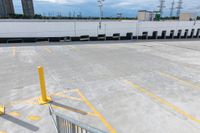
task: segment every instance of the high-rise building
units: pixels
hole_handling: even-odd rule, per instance
[[[14,14],[14,10],[13,1],[11,0],[0,0],[0,17],[8,17],[10,15]]]
[[[6,17],[7,15],[6,7],[5,0],[0,0],[0,17]]]
[[[33,0],[21,0],[22,4],[23,11],[24,15],[30,17],[34,16],[34,9]]]
[[[10,15],[14,14],[14,11],[13,0],[6,0],[6,2],[7,14]]]

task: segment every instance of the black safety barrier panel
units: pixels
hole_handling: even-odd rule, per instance
[[[173,38],[180,39],[181,38],[182,30],[178,30],[177,36],[176,36]]]
[[[71,41],[80,41],[80,37],[71,37]]]
[[[99,34],[97,38],[99,40],[106,40],[106,35],[104,34]]]
[[[60,40],[60,37],[49,37],[49,42],[60,42],[61,38]]]
[[[90,39],[90,41],[98,41],[98,38],[93,36],[91,36]]]
[[[45,37],[43,38],[35,38],[35,41],[38,42],[49,41],[49,38]]]
[[[186,29],[184,33],[184,36],[182,36],[183,39],[187,39],[188,37],[188,31],[190,30]]]
[[[194,36],[195,29],[192,29],[189,37],[187,38],[193,38]]]
[[[133,33],[132,32],[128,32],[127,34],[126,32],[126,39],[128,40],[132,40],[133,38]]]
[[[81,36],[80,37],[80,41],[89,41],[90,40],[90,36],[88,35],[83,35]]]
[[[161,36],[158,36],[158,39],[166,39],[166,31],[164,31],[166,30],[162,31]]]
[[[70,36],[66,36],[66,37],[60,39],[63,40],[66,42],[67,42],[71,41],[71,37]]]
[[[149,39],[157,39],[158,33],[158,31],[153,31],[152,36],[149,37]]]
[[[114,33],[113,36],[113,40],[120,40],[120,33]]]
[[[141,37],[140,35],[138,38],[139,39],[148,39],[148,32],[143,32]]]
[[[11,38],[6,40],[8,41],[5,43],[23,43],[25,41],[21,38]]]
[[[171,29],[169,36],[165,37],[168,39],[174,39],[174,32],[176,31],[172,30]]]
[[[197,29],[196,36],[195,34],[194,38],[199,38],[200,36],[200,29]]]

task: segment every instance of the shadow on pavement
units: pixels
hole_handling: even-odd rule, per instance
[[[52,104],[52,105],[60,107],[64,109],[69,110],[73,112],[75,112],[83,115],[87,115],[88,113],[84,111],[76,109],[72,107],[67,106],[56,102],[54,101],[50,103]]]
[[[32,131],[38,131],[39,129],[39,128],[31,124],[21,120],[9,115],[6,114],[0,117],[2,118],[13,123],[25,128]]]

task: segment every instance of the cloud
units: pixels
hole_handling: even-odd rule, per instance
[[[119,2],[121,3],[114,4],[113,7],[118,7],[131,6],[135,4],[131,2],[130,2]]]
[[[81,4],[86,2],[86,0],[37,0],[35,1],[43,2],[47,2],[59,4],[63,4],[72,5]]]
[[[152,2],[152,0],[133,0],[135,1],[131,0],[122,0],[124,1],[120,0],[118,3],[117,1],[115,5],[114,3],[111,7],[117,8],[115,7],[125,8],[138,5],[144,5],[144,3],[147,4],[145,3]]]
[[[52,12],[62,12],[62,14],[67,14],[74,11],[83,13],[83,15],[90,16],[97,16],[99,12],[97,0],[33,0],[35,9],[38,14]],[[117,12],[122,12],[124,16],[131,16],[136,15],[138,10],[158,10],[159,0],[105,0],[104,7],[104,15],[107,16],[115,16]],[[200,7],[199,0],[183,0],[183,7],[182,12],[196,12],[200,15]],[[15,7],[17,13],[22,13],[21,0],[13,0]],[[164,13],[165,15],[169,15],[169,13],[171,5],[172,0],[166,0],[165,4]],[[175,0],[175,7],[177,7],[178,1],[179,0]],[[174,13],[175,14],[176,13],[176,9],[175,8]]]

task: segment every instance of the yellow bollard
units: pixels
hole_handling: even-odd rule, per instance
[[[46,104],[52,101],[51,97],[47,96],[46,91],[45,79],[44,75],[44,71],[42,66],[39,66],[38,69],[39,78],[40,82],[41,94],[41,96],[38,100],[39,104],[41,105]]]
[[[0,116],[5,114],[5,107],[0,105]]]

